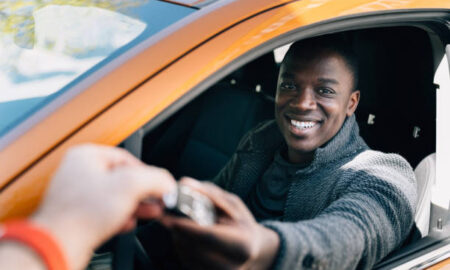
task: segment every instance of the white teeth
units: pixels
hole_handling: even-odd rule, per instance
[[[316,122],[308,121],[307,122],[301,121],[291,120],[291,124],[295,127],[299,129],[308,129],[313,127],[317,124]]]

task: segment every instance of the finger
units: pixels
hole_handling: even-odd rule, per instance
[[[225,255],[229,258],[239,262],[245,261],[250,255],[249,250],[242,241],[244,239],[239,228],[221,225],[207,226],[201,226],[191,220],[184,218],[171,217],[169,220],[172,232],[182,235],[196,245],[202,247],[203,250],[214,250]]]
[[[105,166],[109,169],[113,169],[119,166],[139,166],[143,164],[142,162],[126,150],[122,148],[114,147],[107,146],[103,145],[88,144],[80,147],[84,147],[87,149],[91,149],[96,154],[96,158],[101,162],[103,162]]]
[[[152,203],[144,202],[146,203],[141,202],[138,207],[135,214],[138,218],[143,219],[149,219],[156,218],[163,215],[164,211],[163,206],[159,203],[156,202]]]
[[[107,161],[107,164],[111,170],[119,166],[139,166],[144,164],[137,158],[131,154],[131,153],[124,149],[116,147],[109,147],[103,146],[101,153],[99,153],[99,158],[104,159],[102,160]]]
[[[186,217],[182,217],[176,216],[169,214],[164,214],[158,218],[158,221],[164,226],[169,229],[173,229],[173,228],[178,221],[180,219],[186,220],[184,221],[187,222],[196,223],[190,219]]]
[[[236,256],[236,250],[233,250],[233,247],[227,247],[227,249],[223,249],[221,245],[214,245],[208,241],[204,241],[196,235],[192,235],[176,230],[172,231],[173,241],[180,258],[184,263],[189,262],[189,266],[193,267],[193,269],[235,269],[235,267],[245,261],[240,254]]]
[[[131,196],[140,201],[148,197],[153,197],[159,199],[161,199],[164,194],[171,192],[176,189],[176,184],[175,180],[167,170],[155,167],[148,166],[129,167],[117,167],[112,173],[112,179],[118,187],[123,192],[131,193]]]
[[[225,191],[212,183],[208,182],[200,182],[194,179],[186,177],[184,177],[180,180],[180,184],[186,185],[198,191],[208,197],[218,209],[227,215],[233,218],[239,218],[243,216],[243,215],[252,216],[250,212],[240,198],[236,195]]]
[[[119,232],[121,233],[125,233],[133,230],[136,226],[136,220],[135,218],[131,218],[127,220],[123,225]]]
[[[142,164],[141,161],[136,158],[125,150],[120,148],[103,145],[93,144],[82,144],[73,147],[68,150],[65,159],[75,159],[81,162],[85,163],[89,166],[96,166],[96,168],[101,169],[107,170],[112,169],[118,166],[137,166]]]

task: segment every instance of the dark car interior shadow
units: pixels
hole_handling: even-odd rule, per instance
[[[425,30],[414,27],[388,27],[383,28],[356,30],[347,32],[359,60],[360,75],[358,88],[361,92],[361,100],[356,113],[361,135],[372,149],[388,152],[398,153],[407,159],[413,168],[426,156],[436,151],[436,86],[432,81],[437,66],[429,35]],[[157,127],[143,137],[142,160],[149,164],[165,167],[176,177],[188,176],[203,180],[210,179],[215,176],[231,157],[242,136],[259,122],[273,118],[278,64],[274,60],[273,53],[268,53],[230,74]],[[176,262],[174,255],[170,250],[170,236],[156,223],[142,225],[137,234],[147,253],[160,269],[177,269],[169,261]],[[411,238],[413,242],[421,237],[413,232]]]
[[[434,66],[433,55],[428,34],[422,29],[411,27],[393,27],[387,28],[367,29],[348,32],[359,60],[360,71],[359,88],[361,92],[361,99],[356,113],[361,134],[372,149],[397,153],[405,157],[414,168],[422,158],[435,151],[435,111],[436,87],[433,83]],[[269,53],[246,65],[219,82],[152,132],[144,136],[143,159],[147,163],[166,167],[176,176],[185,175],[200,179],[207,179],[216,175],[233,153],[241,137],[250,129],[261,121],[273,118],[274,108],[273,101],[275,93],[278,67],[274,60],[273,54]]]

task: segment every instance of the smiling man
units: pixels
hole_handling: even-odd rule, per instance
[[[345,37],[337,35],[331,35],[301,41],[292,45],[281,65],[275,103],[275,120],[261,124],[243,138],[231,160],[213,181],[217,186],[188,180],[186,183],[208,195],[219,210],[218,225],[203,228],[186,219],[167,217],[164,224],[172,229],[178,252],[186,266],[196,269],[216,267],[247,269],[266,269],[270,267],[277,269],[368,269],[403,242],[412,227],[416,201],[416,185],[412,169],[406,160],[395,154],[387,154],[371,150],[360,136],[354,113],[358,105],[360,93],[357,89],[358,70],[355,58]]]
[[[301,163],[311,161],[315,150],[326,143],[338,132],[346,118],[352,116],[358,104],[360,94],[356,87],[357,68],[355,62],[354,57],[348,49],[344,48],[342,43],[329,48],[320,45],[315,48],[310,43],[298,43],[293,45],[282,65],[279,76],[276,100],[276,109],[275,114],[277,123],[288,147],[287,157],[291,163]]]

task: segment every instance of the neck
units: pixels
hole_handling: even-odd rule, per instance
[[[314,155],[314,151],[306,153],[299,153],[291,149],[288,149],[287,153],[288,155],[288,161],[295,164],[305,164],[310,163],[313,159]]]

